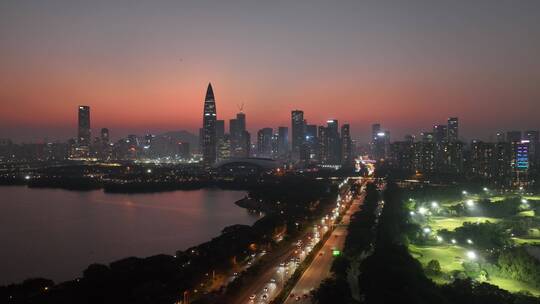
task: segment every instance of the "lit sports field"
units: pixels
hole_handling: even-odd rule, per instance
[[[459,246],[448,245],[432,246],[422,246],[410,245],[409,250],[414,258],[420,261],[422,265],[426,266],[429,261],[434,260],[438,260],[441,266],[441,270],[444,272],[450,272],[456,270],[463,270],[462,263],[465,256],[465,249]]]
[[[462,263],[465,258],[466,250],[462,247],[453,245],[427,246],[420,246],[410,245],[409,250],[414,258],[416,258],[425,268],[430,260],[438,260],[440,264],[442,272],[449,273],[455,270],[463,271]],[[540,289],[524,282],[517,281],[510,279],[493,276],[489,279],[488,283],[495,285],[503,289],[513,292],[527,291],[535,295],[540,295]],[[437,283],[450,283],[441,276],[431,278]]]
[[[461,226],[466,222],[479,223],[483,223],[487,221],[492,222],[490,223],[495,223],[500,221],[500,219],[493,218],[487,217],[445,217],[435,216],[431,218],[429,224],[432,229],[436,231],[440,230],[445,229],[452,231]]]

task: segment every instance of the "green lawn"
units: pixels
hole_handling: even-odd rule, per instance
[[[500,196],[492,196],[494,197],[490,197],[488,198],[492,201],[490,202],[499,202],[503,201],[508,197]]]
[[[449,200],[447,201],[443,201],[439,202],[440,205],[444,207],[449,207],[459,204],[463,202],[463,200]]]
[[[447,274],[455,270],[463,271],[462,263],[466,254],[466,249],[460,246],[445,244],[431,246],[411,245],[409,247],[410,254],[419,261],[424,267],[432,260],[438,260],[441,266],[442,272]],[[429,221],[429,225],[433,231],[438,231],[444,229],[452,231],[461,226],[466,222],[477,223],[483,223],[487,221],[494,223],[500,222],[501,219],[486,217],[452,217],[432,216]],[[528,291],[536,296],[540,296],[540,288],[531,285],[526,283],[510,279],[492,276],[488,282],[510,292]],[[527,238],[512,238],[516,244],[529,244],[540,245],[540,229],[532,229]],[[440,205],[446,207],[461,203],[464,200],[449,200],[439,202]],[[438,284],[448,283],[445,275],[430,276]],[[518,213],[522,217],[532,217],[536,216],[533,210]],[[488,198],[493,202],[500,202],[507,198],[504,196],[493,196]],[[532,203],[536,200],[540,204],[540,196],[529,196],[525,198]],[[481,195],[474,195],[467,198],[476,200],[480,199]]]
[[[440,263],[442,272],[449,273],[455,270],[463,270],[462,263],[465,253],[465,249],[459,246],[442,245],[440,246],[423,246],[409,245],[409,250],[413,257],[420,261],[421,264],[425,267],[430,260],[436,259]],[[525,290],[530,292],[536,296],[540,296],[540,289],[524,282],[517,281],[510,279],[498,277],[491,277],[487,283],[493,284],[505,290],[512,292],[517,292]],[[439,284],[450,283],[442,276],[430,276],[433,281]]]
[[[420,261],[423,266],[426,266],[430,260],[438,260],[441,266],[441,270],[444,272],[450,272],[454,270],[462,270],[462,262],[465,255],[465,249],[459,246],[446,245],[436,246],[422,246],[410,245],[409,250],[413,256]]]
[[[511,239],[518,245],[526,244],[535,245],[539,245],[540,243],[540,239],[538,238],[521,238],[515,237]]]
[[[527,283],[518,281],[511,279],[496,277],[492,277],[487,283],[495,285],[501,288],[512,292],[527,291],[537,296],[540,295],[540,289]]]
[[[457,228],[462,226],[464,222],[481,223],[488,221],[495,223],[500,221],[500,219],[493,218],[487,217],[439,217],[435,216],[430,218],[432,219],[429,224],[433,230],[438,231],[436,230],[446,229],[452,231]]]
[[[518,216],[525,217],[534,217],[535,215],[535,214],[534,210],[526,210],[528,211],[523,211],[518,213]]]

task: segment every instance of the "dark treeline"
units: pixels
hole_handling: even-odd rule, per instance
[[[267,214],[251,226],[243,225],[234,225],[223,229],[222,234],[210,241],[183,251],[178,251],[175,256],[162,254],[145,258],[131,257],[113,262],[108,265],[94,264],[85,269],[81,278],[58,284],[46,279],[31,279],[21,283],[0,287],[0,302],[17,303],[173,303],[182,299],[184,290],[190,290],[202,283],[210,283],[212,271],[228,271],[234,263],[240,262],[260,248],[272,249],[276,244],[272,238],[277,230],[293,234],[299,229],[294,223],[299,220],[309,218],[315,214],[321,214],[325,209],[330,208],[337,194],[337,187],[326,181],[316,181],[299,177],[292,177],[273,182],[272,186],[261,185],[258,189],[251,189],[250,195],[274,206],[273,212]]]
[[[437,285],[426,276],[421,264],[410,255],[407,247],[408,241],[407,232],[410,228],[401,192],[395,183],[389,181],[382,197],[384,207],[376,222],[376,208],[373,208],[375,199],[367,199],[376,196],[374,188],[368,188],[363,210],[352,218],[344,256],[334,261],[333,268],[333,277],[325,281],[314,293],[315,302],[319,304],[348,303],[365,303],[369,304],[390,303],[434,303],[449,304],[538,303],[538,299],[524,294],[513,294],[488,283],[479,283],[470,279],[455,279],[451,284]],[[524,259],[523,265],[531,265],[533,261]]]

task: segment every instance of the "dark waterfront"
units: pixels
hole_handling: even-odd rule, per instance
[[[37,276],[51,278],[57,281],[72,279],[80,275],[88,265],[95,262],[106,263],[130,256],[144,257],[161,253],[173,254],[177,250],[182,250],[209,240],[219,234],[224,227],[235,224],[252,224],[257,218],[233,203],[244,196],[246,192],[214,189],[205,189],[190,191],[180,191],[144,194],[107,194],[100,190],[85,192],[69,191],[57,189],[32,189],[22,186],[1,186],[0,191],[0,233],[0,284],[19,282],[24,279]]]

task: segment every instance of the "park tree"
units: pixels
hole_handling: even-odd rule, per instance
[[[330,304],[341,303],[345,304],[353,302],[352,301],[351,293],[347,281],[343,279],[330,278],[323,281],[319,287],[312,292],[314,303],[319,304]]]
[[[429,261],[426,267],[426,272],[429,274],[433,275],[437,275],[441,273],[441,267],[439,261],[435,259]]]

